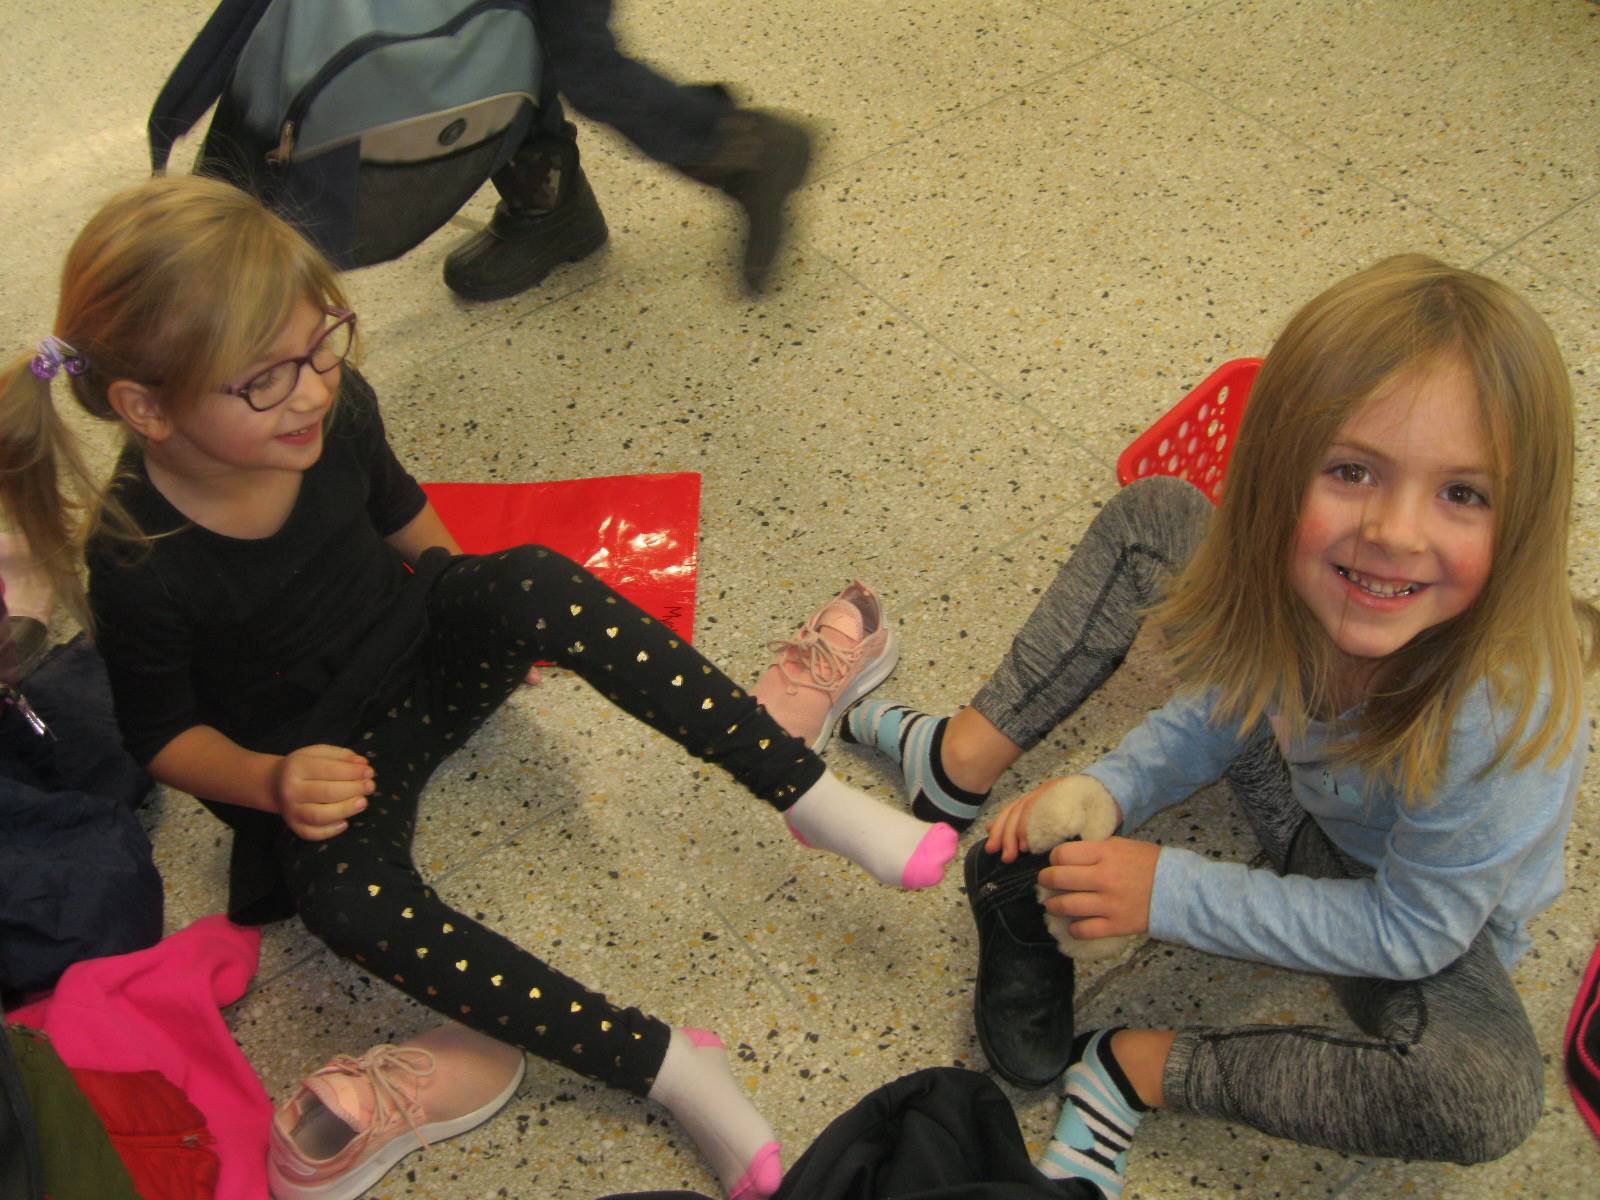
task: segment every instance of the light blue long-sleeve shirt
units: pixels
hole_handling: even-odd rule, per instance
[[[1312,723],[1303,741],[1284,747],[1295,797],[1340,850],[1375,870],[1369,879],[1318,880],[1210,860],[1190,851],[1164,846],[1157,864],[1149,924],[1150,935],[1206,951],[1323,973],[1401,979],[1429,977],[1459,957],[1482,929],[1489,929],[1498,957],[1509,968],[1529,946],[1526,922],[1556,899],[1564,885],[1563,847],[1588,751],[1587,719],[1564,758],[1518,769],[1505,761],[1485,779],[1475,778],[1493,755],[1510,716],[1495,708],[1486,683],[1465,698],[1452,729],[1444,776],[1435,801],[1406,807],[1396,789],[1372,781],[1352,767],[1333,767],[1326,752],[1333,731],[1326,723]],[[1245,745],[1237,729],[1212,722],[1213,693],[1189,691],[1151,713],[1114,750],[1086,770],[1109,790],[1123,811],[1123,834],[1219,778]]]

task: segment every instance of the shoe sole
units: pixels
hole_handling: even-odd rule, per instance
[[[883,652],[872,666],[863,672],[843,691],[825,716],[820,730],[810,747],[812,751],[820,755],[829,743],[846,711],[867,694],[885,681],[897,666],[899,656],[898,641],[894,630],[890,627]]]
[[[423,1145],[423,1138],[430,1145],[463,1133],[485,1122],[499,1111],[512,1097],[524,1078],[527,1060],[524,1056],[514,1077],[500,1093],[480,1108],[453,1120],[432,1123],[414,1131],[409,1128],[379,1149],[375,1154],[344,1175],[320,1185],[297,1184],[285,1178],[276,1163],[269,1158],[269,1185],[274,1200],[354,1200],[370,1189],[402,1159]]]

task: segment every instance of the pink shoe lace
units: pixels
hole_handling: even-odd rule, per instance
[[[427,1050],[384,1043],[371,1048],[358,1058],[340,1054],[306,1078],[305,1084],[325,1105],[362,1134],[387,1128],[397,1118],[402,1119],[425,1149],[428,1144],[421,1127],[427,1116],[415,1096],[421,1081],[435,1073],[436,1057]],[[414,1081],[409,1093],[396,1083],[408,1076]]]
[[[823,638],[818,630],[807,626],[799,630],[792,638],[769,641],[768,648],[783,675],[789,695],[797,694],[799,687],[808,687],[832,697],[840,690],[850,675],[859,656],[859,643],[846,647],[837,646]]]

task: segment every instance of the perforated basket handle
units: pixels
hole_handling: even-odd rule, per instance
[[[1262,363],[1261,358],[1241,358],[1223,364],[1124,449],[1117,461],[1118,480],[1124,486],[1140,478],[1162,474],[1182,478],[1198,486],[1215,504],[1219,502],[1229,460],[1252,385]]]

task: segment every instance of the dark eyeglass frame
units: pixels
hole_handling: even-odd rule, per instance
[[[325,313],[336,320],[324,330],[306,354],[277,361],[254,373],[249,380],[237,385],[222,385],[217,389],[222,393],[240,398],[255,412],[267,412],[281,405],[294,393],[302,370],[309,365],[318,375],[325,375],[345,362],[354,346],[354,338],[357,316],[354,311],[346,309],[329,309]],[[264,376],[283,367],[295,366],[295,374],[288,390],[280,399],[264,406],[256,404],[251,394],[251,388]],[[345,351],[336,361],[325,368],[318,368],[313,360],[329,337],[346,325],[350,330],[350,342]]]

